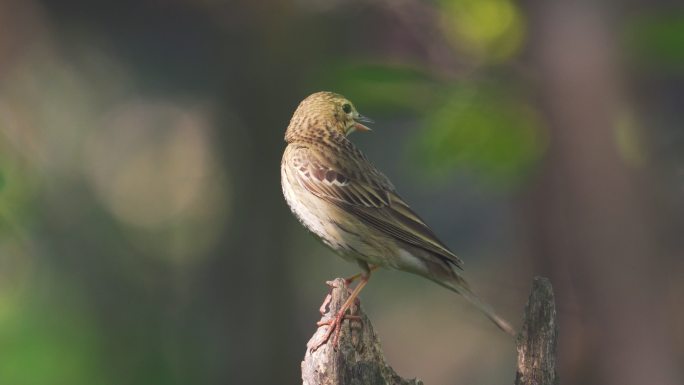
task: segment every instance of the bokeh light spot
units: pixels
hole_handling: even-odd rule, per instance
[[[220,233],[217,223],[225,214],[228,198],[227,181],[215,158],[210,138],[211,128],[208,115],[204,110],[188,108],[173,104],[138,101],[115,108],[109,113],[102,126],[88,141],[86,148],[86,173],[103,205],[116,219],[130,227],[130,238],[147,249],[151,247],[157,255],[163,255],[178,261],[194,256],[198,250],[205,250],[217,239]]]
[[[462,0],[460,1],[443,1],[442,6],[444,11],[442,15],[442,24],[448,38],[452,39],[457,46],[462,47],[474,55],[486,61],[496,62],[506,60],[518,52],[524,39],[525,31],[525,26],[522,14],[515,4],[508,0]]]
[[[623,111],[617,115],[615,126],[615,136],[618,152],[623,160],[628,164],[635,167],[642,166],[645,162],[646,157],[645,150],[635,119],[628,111]]]

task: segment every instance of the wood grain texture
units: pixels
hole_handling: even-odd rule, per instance
[[[533,282],[532,289],[525,311],[522,329],[517,337],[518,367],[515,381],[515,385],[556,385],[559,381],[556,371],[556,351],[558,332],[558,326],[556,320],[556,311],[553,290],[549,280],[542,277],[535,277]]]

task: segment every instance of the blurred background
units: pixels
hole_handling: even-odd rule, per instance
[[[555,287],[560,318],[559,370],[562,384],[681,385],[684,357],[684,8],[679,1],[405,0],[308,0],[286,1],[160,0],[81,1],[0,0],[0,385],[87,384],[297,384],[307,339],[313,334],[327,279],[354,274],[357,268],[332,254],[298,224],[282,199],[279,176],[284,131],[297,104],[312,91],[329,90],[348,96],[362,113],[376,119],[373,133],[352,138],[396,184],[399,191],[466,263],[466,275],[478,292],[518,328],[533,275],[548,275]],[[417,276],[381,270],[362,294],[363,304],[381,338],[388,360],[403,377],[420,377],[428,384],[508,384],[514,379],[516,353],[512,342],[457,296]]]

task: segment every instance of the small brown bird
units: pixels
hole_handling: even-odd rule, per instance
[[[317,92],[302,101],[296,110],[285,133],[286,148],[281,163],[281,180],[283,192],[288,205],[301,223],[347,261],[356,261],[363,271],[347,281],[352,281],[360,276],[361,280],[336,316],[324,324],[329,326],[324,338],[316,348],[327,341],[334,332],[333,344],[337,343],[339,332],[347,310],[369,279],[373,270],[380,267],[388,267],[420,275],[464,296],[500,328],[510,334],[514,334],[513,328],[474,294],[460,273],[462,261],[444,245],[424,222],[397,193],[389,179],[374,167],[364,155],[346,136],[355,131],[371,131],[362,123],[371,121],[359,114],[353,104],[341,95],[330,92]]]

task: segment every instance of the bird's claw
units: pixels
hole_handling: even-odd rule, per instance
[[[321,336],[311,343],[310,351],[314,352],[329,341],[331,336],[333,337],[332,346],[336,350],[339,344],[339,340],[343,323],[345,319],[352,321],[362,321],[361,317],[353,314],[359,305],[359,298],[354,298],[350,304],[345,304],[334,316],[322,319],[317,322],[317,327],[327,326],[327,330]],[[337,281],[327,281],[326,284],[330,287],[330,291],[326,296],[319,309],[322,316],[324,316],[330,312],[330,303],[332,300],[332,290],[338,288]],[[345,289],[349,290],[349,283],[345,280],[343,284]],[[347,314],[348,310],[351,314]]]
[[[310,349],[311,353],[315,351],[323,345],[328,342],[331,336],[333,336],[332,345],[334,349],[337,349],[342,326],[345,319],[352,320],[361,321],[361,317],[356,315],[351,315],[340,312],[333,317],[328,319],[318,321],[316,326],[328,326],[326,331]]]

